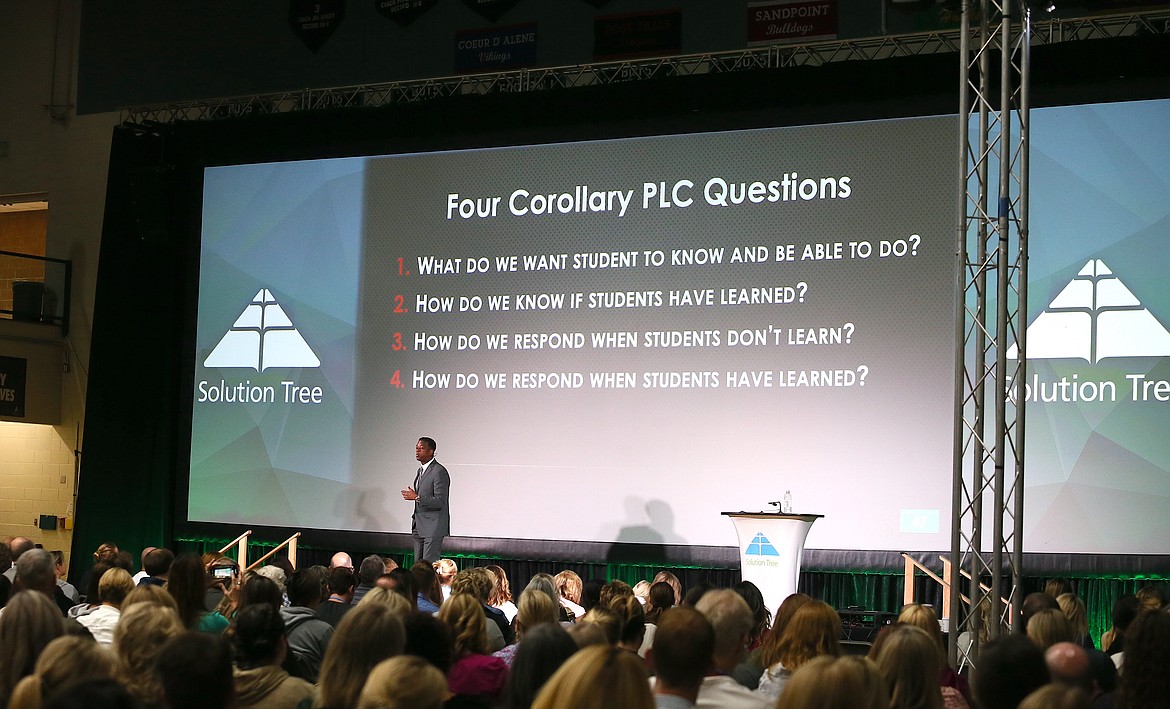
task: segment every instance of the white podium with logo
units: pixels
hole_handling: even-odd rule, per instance
[[[794,514],[759,512],[723,512],[731,520],[738,536],[742,579],[754,583],[761,591],[766,607],[774,614],[782,601],[797,590],[805,541],[813,523],[824,515],[812,514]]]

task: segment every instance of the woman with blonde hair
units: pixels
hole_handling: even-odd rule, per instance
[[[0,706],[6,706],[18,682],[24,677],[33,673],[38,657],[50,642],[64,634],[64,623],[60,609],[47,595],[36,591],[20,591],[9,600],[0,619]]]
[[[664,582],[671,586],[674,593],[674,606],[681,605],[683,597],[682,585],[679,579],[672,573],[668,571],[661,571],[656,574],[651,583],[651,587],[654,583]]]
[[[121,607],[127,595],[135,588],[130,573],[118,566],[105,571],[98,583],[98,598],[100,605],[91,612],[77,617],[76,621],[88,629],[97,643],[104,646],[112,645],[114,631],[121,613]]]
[[[503,568],[497,565],[490,565],[483,567],[493,575],[493,585],[488,600],[488,604],[504,613],[507,622],[511,625],[517,614],[517,607],[513,601],[511,590],[506,573]]]
[[[641,651],[647,631],[645,620],[645,613],[641,602],[635,595],[614,597],[610,602],[609,608],[617,614],[620,623],[618,634],[618,647],[642,655]]]
[[[875,665],[868,659],[856,656],[834,657],[823,656],[812,659],[795,672],[776,705],[776,709],[888,709],[891,705],[885,684]]]
[[[128,593],[122,603],[121,610],[123,614],[133,606],[140,603],[146,603],[168,607],[178,613],[178,608],[174,599],[162,586],[151,584],[143,584],[136,587]]]
[[[560,603],[571,615],[573,619],[581,617],[586,611],[581,605],[583,586],[582,578],[575,572],[567,569],[558,573],[554,578],[555,587],[558,594]]]
[[[164,694],[161,680],[156,671],[157,660],[167,642],[185,630],[176,610],[168,606],[144,602],[140,602],[127,607],[121,615],[114,633],[113,646],[116,656],[115,678],[134,696],[146,706],[163,706]]]
[[[506,680],[508,667],[503,659],[489,655],[485,613],[482,605],[476,597],[466,593],[454,593],[441,607],[439,617],[451,629],[454,642],[453,662],[448,674],[448,686],[452,694],[469,697],[482,697],[493,701],[499,697]]]
[[[402,654],[405,644],[405,632],[400,613],[386,603],[373,602],[365,603],[368,593],[360,604],[344,615],[330,641],[323,660],[319,677],[317,706],[333,709],[352,709],[358,704],[359,696],[372,670],[379,662]]]
[[[455,561],[449,558],[445,558],[433,563],[433,567],[439,579],[443,601],[450,597],[452,590],[452,583],[455,577],[458,573],[458,568]]]
[[[821,656],[837,657],[842,654],[840,643],[842,624],[837,612],[828,604],[818,600],[810,600],[796,611],[775,643],[767,643],[763,646],[760,659],[765,669],[761,676],[756,692],[766,698],[773,701],[782,695],[785,685],[793,673],[808,661]]]
[[[967,704],[958,690],[952,687],[940,687],[938,680],[943,661],[943,656],[938,641],[921,628],[907,624],[899,624],[883,631],[882,643],[873,645],[868,658],[875,663],[890,693],[890,709],[944,709],[967,709]]]
[[[446,679],[441,671],[422,658],[415,656],[398,656],[381,662],[371,672],[360,694],[358,709],[440,709],[449,694]]]
[[[531,709],[610,709],[615,706],[627,709],[654,709],[655,702],[649,686],[647,673],[642,663],[635,654],[607,645],[592,645],[576,652],[553,674],[535,698]]]
[[[925,631],[936,643],[942,659],[942,667],[939,675],[938,682],[941,687],[950,687],[959,691],[965,699],[970,697],[970,688],[967,680],[956,672],[946,661],[947,648],[944,643],[940,624],[933,606],[915,603],[904,605],[897,618],[897,623],[915,626]]]
[[[559,615],[559,606],[544,593],[534,590],[526,590],[521,593],[515,623],[516,642],[492,654],[500,658],[510,667],[525,634],[539,625],[549,623],[557,623]]]
[[[112,678],[115,665],[114,656],[106,649],[89,638],[77,636],[63,636],[55,639],[45,646],[36,662],[34,672],[19,681],[8,704],[9,709],[41,709],[49,691],[53,691],[70,682]]]
[[[1072,593],[1063,593],[1056,599],[1061,611],[1068,621],[1076,637],[1075,642],[1087,650],[1096,649],[1089,632],[1087,618],[1087,610],[1084,601]]]
[[[1048,608],[1038,612],[1029,619],[1026,628],[1026,634],[1043,652],[1055,644],[1061,642],[1074,642],[1075,634],[1071,625],[1063,613],[1058,608]]]

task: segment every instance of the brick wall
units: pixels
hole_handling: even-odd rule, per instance
[[[66,516],[71,503],[74,479],[74,460],[71,443],[61,437],[66,428],[22,423],[0,422],[0,537],[25,536],[42,545],[48,550],[59,549],[65,552],[68,561],[73,532],[60,530],[41,530],[38,526],[41,515]]]
[[[47,210],[0,213],[0,250],[9,251],[43,257],[46,253]],[[0,310],[12,311],[12,282],[19,280],[44,281],[46,275],[44,261],[6,256],[0,256]]]

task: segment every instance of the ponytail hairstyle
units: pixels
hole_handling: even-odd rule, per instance
[[[264,603],[256,603],[243,608],[237,615],[227,633],[228,639],[232,642],[235,661],[240,669],[253,669],[279,663],[286,632],[284,622],[278,609]]]

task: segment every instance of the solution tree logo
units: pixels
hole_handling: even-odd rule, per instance
[[[1100,259],[1091,259],[1027,328],[1028,359],[1082,359],[1091,364],[1112,357],[1157,357],[1170,355],[1170,331],[1156,318]],[[1013,344],[1006,355],[1010,359],[1017,359],[1019,349]]]
[[[315,368],[320,366],[320,361],[286,313],[266,287],[259,291],[205,360],[203,366],[211,368],[251,368],[259,372],[271,368]]]

